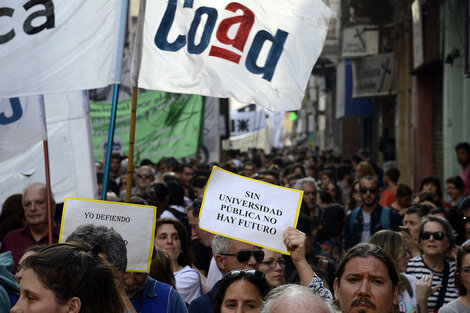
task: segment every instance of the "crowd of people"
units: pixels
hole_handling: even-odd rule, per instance
[[[462,172],[447,178],[444,182],[449,201],[444,201],[442,182],[435,176],[423,177],[418,189],[401,183],[399,170],[389,161],[384,169],[371,161],[367,152],[361,151],[348,159],[302,146],[265,153],[257,148],[244,152],[230,150],[224,152],[224,161],[216,164],[183,164],[173,158],[164,158],[155,164],[146,159],[135,166],[130,197],[132,203],[157,206],[157,222],[155,226],[155,240],[150,273],[126,272],[127,253],[124,241],[119,233],[105,226],[81,225],[62,243],[48,246],[48,224],[45,186],[41,182],[30,185],[23,192],[4,199],[0,219],[0,312],[173,312],[205,313],[252,312],[287,312],[292,309],[302,312],[407,312],[470,312],[470,217],[470,144],[461,143],[456,146],[457,160],[462,167]],[[274,251],[205,231],[199,227],[199,216],[204,190],[213,165],[234,173],[280,186],[303,190],[303,199],[296,228],[290,227],[284,232],[284,242],[291,255],[283,255]],[[127,159],[119,154],[112,154],[107,194],[108,201],[122,201],[126,199],[127,175]],[[58,241],[62,208],[53,202],[53,242]],[[99,194],[104,180],[101,166],[97,163]]]

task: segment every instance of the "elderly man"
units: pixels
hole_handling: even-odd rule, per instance
[[[22,199],[25,218],[27,226],[14,230],[8,233],[3,240],[0,248],[0,252],[11,251],[15,265],[14,268],[13,273],[15,273],[19,261],[24,251],[31,246],[48,244],[48,218],[46,200],[46,188],[44,184],[40,183],[33,183],[24,190]],[[53,224],[53,241],[55,244],[58,240],[59,234],[59,225]],[[52,200],[52,215],[54,215],[55,206],[55,202]]]
[[[212,249],[218,267],[223,275],[233,270],[241,270],[258,269],[258,265],[264,259],[264,253],[256,246],[218,235],[213,238]],[[219,285],[219,280],[209,292],[197,298],[190,303],[188,310],[191,313],[202,313],[213,312],[213,305],[217,289]]]
[[[286,285],[282,285],[269,292],[262,309],[260,313],[283,313],[287,312],[306,313],[331,313],[330,309],[326,303],[313,294],[311,290],[303,286],[292,284],[288,284]]]
[[[308,206],[312,216],[318,215],[318,209],[316,205],[317,194],[316,183],[314,179],[309,177],[298,179],[294,187],[296,189],[304,191],[303,198],[303,200]]]
[[[155,179],[155,171],[152,167],[146,165],[139,167],[136,171],[135,179],[136,187],[131,188],[131,194],[132,196],[137,195],[143,195],[145,192],[147,188]],[[121,190],[119,196],[120,200],[125,200],[126,196],[126,190]]]

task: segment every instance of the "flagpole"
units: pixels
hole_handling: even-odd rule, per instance
[[[128,161],[127,175],[126,190],[126,197],[125,201],[129,203],[130,202],[132,186],[133,171],[134,147],[135,138],[136,116],[137,103],[138,93],[138,88],[133,86],[132,91],[132,98],[131,115],[130,132],[129,136]]]
[[[101,195],[101,200],[106,200],[108,187],[109,173],[112,151],[114,136],[116,115],[118,102],[119,88],[119,84],[113,84],[113,95],[111,112],[109,130],[108,132],[107,149],[103,179]],[[127,18],[128,4],[128,0],[122,0],[122,9],[120,19],[119,39],[118,44],[118,48],[115,72],[115,80],[118,81],[120,80],[125,37]]]
[[[48,220],[48,244],[51,245],[53,244],[53,225],[52,208],[51,185],[50,172],[49,159],[48,146],[48,142],[46,138],[44,141],[43,139],[43,145],[45,164],[46,191],[47,218]]]

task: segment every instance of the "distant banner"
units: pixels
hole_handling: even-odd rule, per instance
[[[64,242],[67,238],[78,226],[86,224],[103,225],[112,228],[122,236],[126,243],[127,253],[127,271],[149,272],[152,253],[153,251],[156,216],[156,207],[114,202],[72,198],[66,198],[64,208],[60,232],[59,242]]]
[[[226,0],[217,1],[205,0],[169,0],[164,2],[156,0],[142,0],[136,44],[133,72],[133,82],[143,88],[204,95],[222,98],[232,97],[243,103],[255,103],[274,111],[296,110],[300,108],[306,86],[313,67],[323,48],[330,19],[334,14],[321,0],[297,0],[243,1],[243,4]]]
[[[289,253],[283,242],[283,232],[290,226],[295,227],[297,223],[303,192],[299,190],[291,189],[274,185],[264,182],[234,174],[214,166],[206,188],[200,213],[200,227],[205,230],[238,240],[287,254]]]
[[[2,0],[0,7],[0,98],[8,98],[20,96],[75,90],[84,90],[101,87],[118,81],[120,77],[115,77],[118,48],[119,28],[123,0],[44,0],[40,1],[26,0]]]
[[[27,97],[4,99],[0,99],[0,163],[28,150],[32,146],[46,138],[46,124],[44,112],[44,102],[42,96],[31,96]]]
[[[342,49],[342,57],[354,57],[370,55],[374,55],[378,54],[379,48],[379,33],[378,26],[370,25],[355,25],[357,26],[348,27],[343,29],[343,36],[342,40],[343,44]]]
[[[353,60],[353,98],[368,97],[381,96],[395,94],[396,90],[395,71],[395,63],[393,54],[384,54],[370,57],[365,57]]]
[[[230,136],[236,136],[245,134],[252,133],[265,127],[266,125],[266,118],[267,118],[266,114],[263,110],[244,112],[239,112],[236,110],[230,111],[231,125],[232,123],[231,132]]]
[[[136,128],[134,150],[134,157],[138,160],[147,158],[157,163],[162,157],[169,157],[182,158],[195,154],[199,145],[204,112],[203,97],[191,95],[184,95],[153,91],[145,93],[139,95],[136,115]],[[109,117],[111,109],[111,103],[90,102],[93,131],[93,137],[95,156],[98,161],[103,161],[104,149],[107,145],[109,122]],[[115,134],[113,146],[117,150],[121,149],[124,154],[128,154],[130,122],[131,99],[118,102]]]

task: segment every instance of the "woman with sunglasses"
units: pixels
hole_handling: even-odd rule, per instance
[[[439,313],[470,313],[470,248],[470,244],[466,244],[458,249],[457,253],[456,262],[457,271],[455,275],[455,283],[459,290],[459,298],[443,306],[439,311]]]
[[[99,256],[99,249],[92,249],[88,246],[80,243],[69,242],[50,246],[25,259],[24,264],[24,274],[20,284],[20,297],[15,306],[11,309],[10,313],[47,313],[56,312],[79,313],[100,313],[104,312],[115,313],[125,313],[125,308],[116,288],[114,278],[114,270],[112,266]]]
[[[214,313],[229,313],[233,312],[242,313],[259,313],[262,308],[264,298],[271,288],[263,273],[256,270],[234,270],[227,273],[223,276],[216,294],[214,304]]]
[[[406,274],[412,275],[418,279],[416,287],[417,308],[421,312],[436,312],[445,304],[450,302],[458,297],[458,291],[454,283],[454,278],[456,269],[455,262],[446,258],[446,254],[451,248],[455,242],[453,231],[448,221],[441,217],[433,215],[427,215],[422,221],[419,230],[418,244],[423,254],[411,259],[408,263]]]

